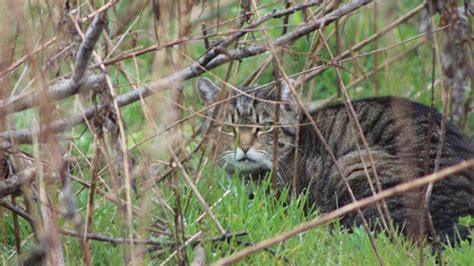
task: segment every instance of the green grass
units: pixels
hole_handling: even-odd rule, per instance
[[[211,242],[212,238],[221,235],[211,218],[205,217],[199,224],[194,221],[205,212],[196,197],[186,185],[180,173],[175,177],[155,186],[170,207],[178,206],[183,210],[184,236],[189,237],[200,231],[206,253],[206,262],[211,262],[240,250],[246,246],[240,242],[255,243],[291,229],[297,225],[318,217],[317,210],[306,215],[302,208],[306,196],[286,202],[287,190],[279,200],[271,193],[267,193],[269,182],[255,188],[255,198],[250,201],[246,188],[238,180],[227,177],[223,170],[206,163],[197,188],[209,204],[217,203],[213,210],[225,229],[232,233],[245,231],[248,235],[227,241]],[[283,258],[299,265],[377,265],[377,259],[364,230],[355,227],[351,234],[336,223],[321,226],[273,247],[277,255],[262,251],[243,260],[241,264],[276,265],[287,265]],[[379,72],[381,95],[394,95],[408,97],[412,100],[430,104],[431,64],[431,45],[427,43],[414,52]],[[168,220],[170,233],[175,234],[174,214],[160,203],[149,185],[143,185],[144,177],[136,171],[138,194],[132,193],[133,203],[145,208],[144,218],[134,217],[134,232],[146,231],[139,238],[159,240],[173,240],[171,238],[144,230],[145,226],[155,228],[160,218]],[[126,220],[115,204],[101,196],[97,196],[92,232],[111,237],[126,237]],[[382,233],[376,236],[378,251],[387,265],[417,265],[419,260],[418,246],[403,238],[400,245],[391,241]],[[73,174],[88,181],[92,170],[81,155],[92,156],[94,149],[94,136],[82,124],[64,135],[75,138],[71,155],[78,159],[73,164]],[[156,132],[144,115],[141,103],[135,103],[121,110],[129,148],[144,140]],[[137,58],[138,71],[132,58],[124,61],[122,67],[133,77],[143,82],[151,81],[175,70],[169,65],[155,67],[160,62],[159,53],[148,53]],[[129,252],[128,245],[89,241],[94,265],[122,265]],[[368,8],[363,8],[349,18],[344,28],[352,46],[372,34],[372,11]],[[162,144],[173,138],[161,133],[132,152],[140,168],[146,160],[169,159]],[[283,65],[288,74],[299,73],[308,57],[309,44],[306,38],[300,38],[285,54]],[[5,242],[0,241],[0,264],[9,265],[16,263],[12,217],[11,212],[4,212]],[[309,88],[309,83],[305,84],[305,91],[313,90],[313,100],[325,99],[336,92],[336,74],[333,68],[316,77],[314,87]],[[419,16],[400,26],[380,39],[379,48],[396,44],[418,34]],[[450,265],[473,265],[474,243],[463,240],[458,248],[446,247],[444,253],[446,262]],[[379,18],[380,28],[404,14],[418,4],[408,0],[380,4],[381,14],[389,14]],[[156,43],[153,36],[152,14],[150,9],[146,9],[133,30],[137,30],[138,47],[147,47]],[[242,60],[240,68],[230,77],[230,83],[237,86],[269,56],[265,54]],[[62,241],[67,265],[82,265],[82,250],[76,238],[62,236]],[[151,118],[162,128],[169,124],[165,117],[170,110],[161,98],[153,97],[146,102],[159,116]],[[17,128],[29,127],[38,120],[37,109],[10,116],[10,124]],[[371,97],[376,94],[372,78],[349,90],[352,99]],[[35,242],[30,227],[23,219],[19,219],[23,252],[34,248]],[[109,72],[114,83],[122,94],[133,89],[130,84],[114,66],[109,66]],[[79,214],[85,218],[88,193],[81,185],[75,183],[74,188]],[[158,264],[169,256],[174,249],[170,248],[159,252],[152,252],[144,256],[144,261],[150,265]],[[194,92],[194,79],[183,82],[186,107],[193,107],[197,98]],[[343,64],[343,78],[346,85],[360,75],[355,67],[354,60]],[[379,63],[406,50],[414,41],[380,53]],[[197,58],[205,51],[202,42],[186,44],[186,52],[192,58]],[[219,13],[222,19],[231,19],[238,11],[238,4],[235,0]],[[71,99],[61,102],[62,115],[79,112]],[[118,13],[109,13],[112,20],[127,13],[127,8],[133,1],[123,0],[117,8]],[[359,65],[368,73],[373,67],[373,55],[358,58]],[[197,176],[199,159],[198,155],[185,166],[192,177]],[[223,65],[203,75],[210,77],[214,75],[223,78],[229,65]],[[431,247],[427,244],[424,251],[424,261],[430,265],[435,265],[435,257],[431,253]],[[257,83],[264,84],[273,81],[272,71],[269,66]],[[58,226],[75,230],[75,224],[58,215]],[[183,134],[188,138],[191,134],[191,123],[200,124],[200,119],[185,122]],[[199,23],[206,22],[210,25],[217,14],[213,11],[205,13]],[[132,35],[127,35],[119,48],[125,50],[132,48]],[[474,117],[471,113],[466,132],[474,137]],[[170,23],[168,40],[176,39],[176,23]],[[303,19],[299,12],[290,17],[290,25],[301,23]],[[435,85],[436,108],[441,106],[440,85]],[[183,250],[190,262],[195,255],[192,246]],[[19,36],[17,51],[22,51],[26,41],[24,36]],[[12,87],[19,78],[23,66],[12,75]],[[330,59],[329,54],[323,49],[320,55],[322,64]],[[38,17],[42,11],[47,15],[47,7],[30,10]],[[257,33],[248,36],[250,41],[261,44],[252,37],[260,40],[262,34]],[[28,84],[33,76],[27,76],[19,84],[20,89]],[[270,37],[280,36],[281,29],[269,30]],[[107,185],[111,186],[110,176],[106,172],[102,177]],[[273,5],[259,11],[263,14],[279,6]],[[279,25],[282,20],[271,20],[266,26]],[[335,37],[328,39],[331,49],[335,50]],[[68,61],[60,65],[62,72],[67,73]],[[371,52],[375,47],[369,45],[359,52]],[[333,24],[323,29],[326,35],[334,29]],[[32,152],[32,146],[22,145],[21,150]],[[188,152],[195,148],[196,142],[185,147]],[[101,181],[99,188],[110,192]],[[343,38],[343,51],[347,48],[346,38]],[[197,26],[193,36],[201,36]],[[54,204],[58,205],[58,198],[51,198]],[[178,261],[173,257],[169,264],[174,264]],[[84,101],[84,106],[90,106],[91,101]],[[257,1],[263,5],[272,1]],[[51,71],[50,78],[54,78],[55,71]],[[169,92],[160,94],[168,98]],[[435,79],[440,79],[438,71]]]
[[[213,209],[222,226],[231,233],[246,231],[247,235],[226,241],[211,242],[212,238],[221,234],[208,216],[199,223],[194,223],[204,211],[194,194],[190,199],[189,205],[186,209],[186,196],[190,190],[181,182],[176,189],[181,192],[180,208],[184,211],[185,235],[189,237],[201,230],[203,231],[202,239],[206,254],[206,261],[211,262],[244,248],[244,243],[255,243],[291,229],[297,225],[318,217],[317,211],[305,215],[303,207],[306,197],[302,196],[296,200],[286,201],[287,191],[283,191],[279,200],[269,189],[269,181],[254,188],[255,198],[249,200],[247,188],[237,179],[227,177],[222,170],[207,167],[198,186],[200,192],[211,205],[222,199]],[[247,264],[272,265],[286,265],[285,260],[300,265],[308,264],[327,265],[377,265],[377,259],[364,230],[357,227],[350,233],[340,227],[337,221],[330,226],[321,226],[273,247],[276,255],[266,251],[262,251],[246,258],[242,263]],[[376,236],[377,250],[387,265],[416,265],[419,259],[419,250],[414,243],[401,237],[401,245],[396,244],[381,233]],[[109,202],[99,198],[97,202],[94,218],[93,231],[108,236],[121,236],[122,219],[114,205]],[[128,251],[128,245],[114,245],[97,241],[90,241],[90,247],[95,265],[108,264],[122,264],[124,256]],[[474,245],[465,240],[456,248],[446,247],[444,251],[445,258],[449,265],[469,265],[472,261],[471,257],[474,251]],[[63,236],[63,246],[68,266],[81,264],[82,250],[76,238]],[[150,203],[150,223],[156,222],[153,217],[168,217],[172,222],[173,212],[163,209],[153,196]],[[13,244],[1,246],[2,252],[0,259],[5,265],[15,261]],[[174,249],[166,249],[160,256],[152,252],[144,257],[146,264],[156,264],[168,257]],[[165,200],[173,207],[178,201],[170,188],[170,182],[166,182],[161,185]],[[429,265],[434,265],[436,258],[431,253],[431,248],[427,244],[424,251],[424,260]],[[77,195],[78,206],[86,206],[87,195],[84,190]],[[27,225],[22,221],[22,240],[31,234]],[[143,237],[156,240],[166,239],[148,232]],[[11,226],[7,228],[8,243],[14,243]],[[184,250],[191,261],[194,255],[193,248],[189,247]],[[137,221],[134,225],[137,233],[142,225]],[[11,225],[11,216],[7,214],[7,224]],[[61,221],[65,227],[71,226],[70,222]],[[81,214],[85,216],[85,208],[80,208]],[[175,257],[169,263],[176,263]],[[142,188],[140,192],[143,193],[146,188]],[[28,241],[26,247],[32,244]]]

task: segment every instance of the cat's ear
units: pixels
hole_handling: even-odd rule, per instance
[[[197,80],[197,87],[199,95],[201,99],[205,104],[209,104],[213,102],[220,91],[220,89],[217,85],[207,78],[203,77],[202,77]]]
[[[291,91],[291,87],[293,87],[294,89],[295,81],[296,80],[290,79],[287,80],[289,81],[285,80],[281,81],[281,100],[284,101],[291,101],[293,98],[293,92]]]
[[[291,109],[295,106],[297,105],[295,98],[293,94],[292,88],[294,89],[296,82],[292,79],[287,79],[289,80],[285,80],[281,81],[281,101],[286,102],[288,103],[286,104],[281,106],[281,107],[287,109],[285,110]]]

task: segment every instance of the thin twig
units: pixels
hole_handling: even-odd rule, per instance
[[[180,161],[176,156],[171,148],[169,148],[169,150],[174,160],[174,161],[181,170],[185,180],[188,185],[195,194],[199,202],[204,209],[216,225],[219,230],[222,234],[226,234],[226,231],[218,220],[217,218],[211,209],[202,196],[193,183],[192,180],[186,172]]]
[[[8,209],[26,220],[31,224],[35,223],[33,217],[24,210],[17,206],[10,203],[9,202],[2,199],[0,199],[0,206],[2,206]]]
[[[196,76],[207,70],[215,68],[232,60],[237,60],[263,53],[269,50],[269,46],[257,46],[249,48],[241,48],[229,51],[224,55],[218,53],[213,49],[207,53],[202,57],[187,67],[160,79],[146,86],[142,86],[128,93],[120,95],[116,98],[118,106],[122,107],[161,91],[165,90],[176,89],[180,81],[186,80]],[[280,37],[273,41],[273,46],[282,46],[288,44],[305,35],[317,29],[334,21],[340,17],[344,16],[371,2],[371,0],[360,0],[345,5],[338,9],[315,21],[308,24],[304,24],[296,29]],[[76,114],[50,123],[48,128],[51,133],[64,131],[91,118],[105,106],[100,106],[97,108],[88,108],[81,114]],[[31,143],[34,137],[40,134],[45,130],[44,126],[37,128],[24,129],[16,131],[9,131],[0,133],[0,137],[4,137],[8,139],[13,139],[21,143]],[[295,12],[298,6],[294,6],[288,10],[277,13],[282,16],[290,12]]]
[[[80,234],[74,231],[66,229],[60,229],[59,232],[64,235],[68,236],[79,237],[85,237],[89,240],[94,240],[103,242],[107,242],[115,245],[120,244],[130,244],[131,241],[135,244],[138,244],[155,246],[163,248],[172,246],[175,243],[172,241],[159,241],[148,239],[128,239],[119,237],[119,238],[105,236],[100,234],[90,233],[85,234],[80,233]]]
[[[379,193],[382,189],[380,181],[373,156],[367,141],[365,137],[356,112],[352,104],[345,85],[342,79],[342,74],[340,69],[337,65],[335,68],[337,76],[338,83],[340,84],[341,91],[344,103],[347,110],[350,115],[349,117],[354,130],[356,131],[358,136],[362,142],[365,151],[369,159],[370,164],[373,172],[377,190]],[[384,200],[382,204],[383,213],[380,213],[382,221],[384,225],[389,231],[389,235],[394,235],[394,231],[392,225],[391,217],[387,206]],[[322,32],[320,32],[323,41],[332,60],[336,60],[335,59],[330,50],[326,40]],[[368,174],[367,177],[368,182],[373,189],[372,179]],[[362,154],[359,154],[363,163],[364,161]],[[364,168],[368,167],[364,162]],[[355,142],[358,144],[358,141]]]

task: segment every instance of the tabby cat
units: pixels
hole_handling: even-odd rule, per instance
[[[207,78],[200,78],[196,83],[201,100],[209,107],[207,115],[214,118],[207,122],[206,138],[211,156],[232,175],[237,170],[242,178],[258,180],[272,169],[274,160],[274,131],[279,129],[278,148],[278,185],[291,187],[296,175],[296,192],[308,191],[308,202],[326,213],[353,201],[341,175],[343,174],[357,199],[371,196],[377,188],[375,178],[377,174],[382,190],[434,171],[441,136],[441,115],[434,111],[430,130],[430,108],[403,98],[391,97],[378,97],[354,101],[352,104],[369,147],[372,160],[368,156],[360,137],[355,133],[353,123],[345,105],[338,104],[311,112],[312,117],[335,158],[339,169],[307,117],[298,111],[298,106],[287,83],[281,82],[280,127],[274,127],[275,105],[275,89],[270,87],[258,89],[252,88],[240,88],[232,93],[229,101],[223,100],[219,87]],[[470,228],[456,226],[460,217],[474,215],[474,169],[469,169],[434,184],[429,205],[429,213],[437,233],[443,241],[455,242],[458,237],[467,238]],[[388,210],[394,225],[408,235],[416,235],[420,230],[422,193],[426,187],[385,200],[386,208],[373,206],[361,210],[372,229],[381,226],[380,218],[384,210]],[[444,168],[474,157],[474,142],[448,121],[438,169]],[[360,216],[355,213],[342,218],[341,225],[349,227],[362,222]],[[428,235],[429,226],[425,224],[423,228]],[[430,140],[426,137],[432,132]],[[295,151],[298,155],[295,163]],[[369,183],[367,172],[371,178]],[[299,121],[299,131],[296,125]]]

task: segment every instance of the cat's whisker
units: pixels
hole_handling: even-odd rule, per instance
[[[218,163],[222,162],[227,162],[232,161],[235,157],[234,152],[232,151],[227,151],[223,153],[218,157],[217,161],[216,159],[216,163],[220,164]]]

